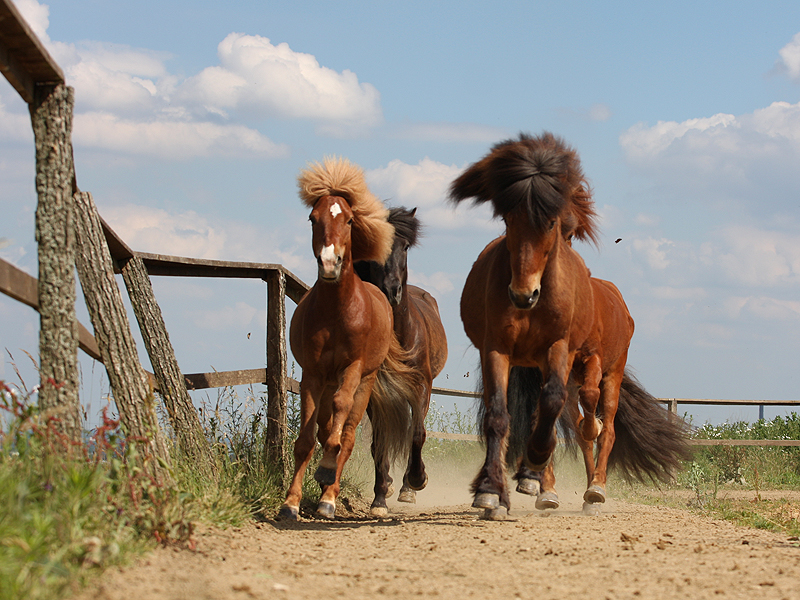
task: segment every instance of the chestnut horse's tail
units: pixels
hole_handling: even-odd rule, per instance
[[[509,426],[508,446],[506,452],[506,463],[509,468],[516,469],[522,456],[532,429],[533,419],[536,412],[543,384],[542,374],[539,368],[523,367],[516,366],[511,368],[507,391],[507,407],[510,421]],[[574,425],[569,411],[565,409],[559,418],[558,423],[559,434],[570,443],[574,438]],[[478,423],[480,434],[484,435],[484,425],[485,405],[481,402],[478,412]]]
[[[635,478],[643,481],[647,477],[653,480],[669,481],[680,467],[680,461],[688,459],[692,453],[688,444],[688,426],[682,419],[666,410],[655,397],[648,393],[633,375],[626,369],[620,390],[619,403],[614,423],[616,439],[609,458],[609,468],[616,468],[627,479]]]
[[[388,459],[389,464],[408,453],[412,432],[412,417],[410,408],[413,404],[413,399],[418,397],[423,383],[422,378],[418,371],[410,366],[408,360],[411,353],[404,350],[393,334],[388,355],[381,366],[370,399],[370,417],[373,433],[373,451],[375,455],[376,465],[380,459]]]

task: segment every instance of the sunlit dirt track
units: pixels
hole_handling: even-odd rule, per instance
[[[738,527],[726,522],[700,517],[687,510],[638,505],[610,499],[600,516],[583,516],[579,494],[562,492],[563,507],[547,514],[534,510],[532,499],[514,493],[511,517],[503,522],[483,521],[468,504],[392,506],[392,516],[383,520],[353,517],[328,523],[309,519],[296,523],[264,522],[229,531],[199,530],[196,551],[160,549],[127,569],[108,571],[95,585],[75,598],[82,600],[295,598],[299,599],[396,597],[581,599],[660,598],[727,598],[800,599],[800,543],[784,535]],[[460,499],[466,495],[464,488],[451,494]]]

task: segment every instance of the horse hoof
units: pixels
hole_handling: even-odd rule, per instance
[[[508,515],[508,509],[504,506],[500,506],[494,509],[485,508],[482,519],[486,520],[501,521],[506,519]]]
[[[493,510],[499,508],[499,495],[491,493],[479,493],[475,495],[472,505],[472,507],[477,508],[491,509]]]
[[[315,480],[321,485],[323,486],[334,485],[336,478],[336,472],[334,469],[326,468],[321,466],[317,468],[314,476]]]
[[[280,508],[278,514],[278,518],[282,520],[297,521],[298,519],[298,508],[284,504]]]
[[[334,519],[335,511],[335,504],[331,502],[325,501],[319,501],[316,511],[316,514],[321,517],[329,520]]]
[[[372,506],[370,509],[370,516],[377,518],[381,518],[387,516],[389,512],[387,506]]]
[[[419,491],[425,488],[428,482],[428,476],[426,472],[421,482],[422,483],[417,484],[411,477],[407,478],[407,484],[410,489],[417,491]]]
[[[582,511],[584,515],[589,516],[598,516],[601,512],[601,505],[587,502],[583,502]]]
[[[557,494],[553,492],[545,492],[538,495],[535,505],[535,507],[540,510],[546,510],[550,509],[553,510],[558,508],[560,504]]]
[[[416,502],[416,492],[413,490],[404,486],[401,490],[397,498],[398,502],[401,502],[415,504]]]
[[[540,492],[540,484],[538,480],[529,478],[520,478],[517,483],[516,492],[532,496],[538,496]]]
[[[393,485],[391,484],[389,484],[387,491],[385,495],[385,498],[390,498],[394,493],[395,489]]]
[[[583,498],[586,503],[597,504],[605,502],[606,498],[605,490],[601,486],[593,485],[588,488],[584,494]]]

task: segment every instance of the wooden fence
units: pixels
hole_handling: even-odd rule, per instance
[[[267,456],[288,468],[283,454],[288,392],[299,393],[299,382],[287,376],[285,297],[297,303],[309,287],[282,265],[209,260],[150,254],[131,250],[97,214],[90,195],[78,189],[72,162],[71,131],[72,90],[64,85],[64,75],[9,0],[0,0],[0,70],[30,107],[37,148],[37,239],[39,243],[39,280],[0,259],[0,291],[41,312],[40,354],[42,382],[76,380],[77,365],[73,359],[61,363],[79,348],[106,365],[121,417],[133,426],[143,415],[134,415],[145,391],[139,386],[128,404],[125,386],[136,385],[138,360],[128,347],[127,318],[121,312],[113,275],[122,273],[154,371],[148,376],[152,387],[160,391],[173,424],[183,450],[199,457],[204,454],[198,420],[186,390],[265,383],[268,397],[267,434]],[[220,372],[181,374],[176,361],[149,281],[152,276],[253,279],[263,280],[267,284],[266,368]],[[94,336],[74,318],[74,281],[71,274],[77,262],[95,332]],[[797,405],[798,401],[687,399],[661,399],[676,414],[678,404]],[[475,398],[475,393],[436,387],[433,394]],[[477,436],[430,431],[430,436],[473,441]],[[762,445],[800,445],[800,441],[764,440]],[[76,403],[77,391],[68,385],[49,386],[76,396],[68,402]],[[119,364],[132,361],[137,363],[129,373],[116,373]],[[52,345],[55,338],[68,340],[66,346]],[[66,315],[66,321],[57,324],[53,315]],[[47,388],[44,384],[39,398],[42,403]],[[99,265],[108,259],[107,273]],[[61,171],[52,173],[54,163]],[[71,303],[64,312],[63,302]],[[94,307],[97,298],[105,299]]]

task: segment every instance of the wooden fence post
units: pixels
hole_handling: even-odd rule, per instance
[[[283,474],[285,482],[289,476],[289,466],[286,448],[288,430],[287,423],[287,386],[286,381],[287,361],[286,338],[286,313],[285,308],[286,276],[282,270],[277,269],[269,271],[265,279],[267,284],[267,330],[266,334],[267,366],[266,371],[267,377],[268,397],[265,457],[267,461],[277,466]]]
[[[199,417],[188,393],[183,375],[180,369],[164,322],[162,313],[153,293],[152,284],[146,267],[140,257],[134,256],[120,267],[128,292],[153,369],[179,448],[183,455],[195,464],[204,475],[214,477],[216,470],[209,442],[206,438]]]
[[[36,145],[36,184],[38,199],[36,214],[36,238],[38,245],[38,292],[40,317],[39,360],[40,386],[38,400],[42,413],[57,415],[61,430],[74,440],[81,440],[82,414],[78,393],[79,379],[77,357],[78,340],[75,310],[75,282],[74,278],[75,246],[73,192],[74,178],[71,139],[74,93],[73,88],[61,84],[54,86],[36,86],[34,102],[29,106]]]
[[[86,303],[95,331],[95,335],[107,372],[123,429],[130,443],[135,438],[146,440],[149,451],[154,459],[150,464],[150,469],[161,481],[170,482],[172,478],[162,464],[169,467],[169,451],[158,424],[153,393],[145,373],[141,366],[119,289],[114,277],[113,264],[91,194],[79,191],[75,196],[76,220],[78,239],[77,265]]]

